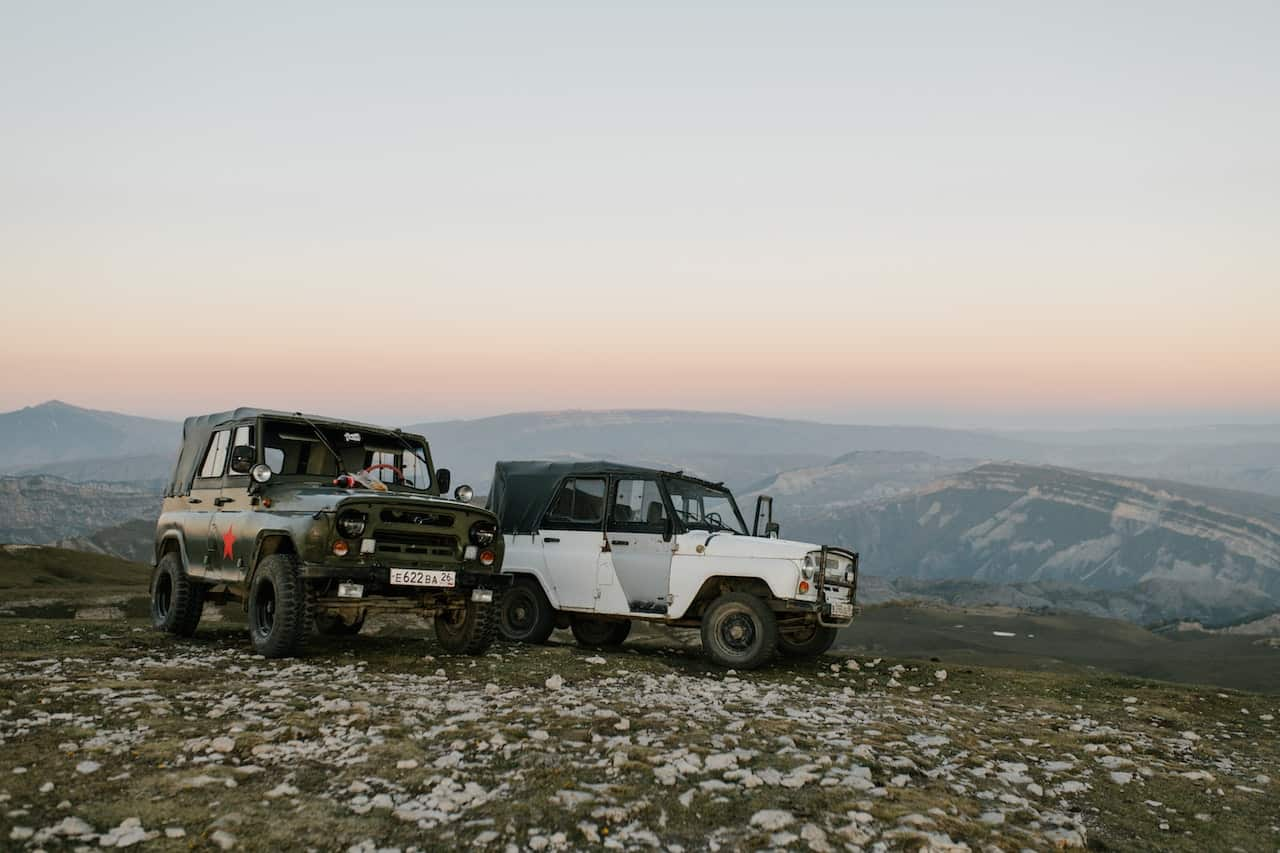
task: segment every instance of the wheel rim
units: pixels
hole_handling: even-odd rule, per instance
[[[153,606],[155,615],[161,619],[166,618],[172,605],[173,586],[171,577],[167,572],[157,578],[156,585],[153,595]]]
[[[719,621],[717,628],[717,636],[722,646],[729,652],[740,655],[749,651],[753,647],[757,640],[758,633],[755,621],[749,613],[744,610],[736,610],[724,615]]]
[[[269,637],[272,632],[276,613],[276,598],[273,585],[268,581],[260,582],[255,600],[254,612],[258,635],[264,638]]]
[[[505,626],[511,633],[524,634],[531,630],[536,622],[537,616],[537,606],[532,596],[525,589],[508,594],[503,611],[503,619]]]

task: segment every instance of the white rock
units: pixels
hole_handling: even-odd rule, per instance
[[[978,819],[983,823],[989,825],[1002,825],[1005,821],[1005,815],[1001,812],[992,811],[982,813]]]
[[[169,827],[164,830],[164,833],[167,838],[174,839],[185,837],[186,833],[184,828],[180,827]]]
[[[750,825],[757,827],[767,832],[773,832],[784,828],[794,823],[794,817],[789,811],[772,809],[764,809],[756,812],[750,819]]]
[[[214,752],[223,753],[227,753],[232,752],[235,748],[236,742],[234,738],[225,736],[221,736],[213,739],[210,743],[210,750]]]
[[[546,688],[553,690],[558,690],[562,688],[564,684],[564,679],[558,674],[553,674],[546,679],[544,683]]]
[[[39,789],[39,793],[48,793],[54,790],[54,784],[47,781],[41,785]]]
[[[1133,778],[1133,774],[1128,772],[1114,771],[1109,774],[1109,775],[1112,782],[1118,785],[1127,785]]]
[[[593,656],[585,658],[585,662],[590,664],[601,665],[606,664],[607,660],[603,657],[597,656]]]
[[[14,826],[11,830],[9,836],[9,840],[22,841],[29,839],[33,836],[35,831],[32,827]]]
[[[299,793],[299,789],[288,783],[283,782],[278,785],[266,793],[265,796],[271,799],[294,796]]]
[[[947,670],[943,669],[939,669],[934,672],[934,677],[938,682],[942,682],[946,680],[948,676]]]
[[[221,850],[232,850],[237,844],[237,840],[235,836],[224,830],[219,829],[215,831],[209,836],[209,840]]]
[[[405,770],[410,770],[418,767],[418,761],[414,759],[404,759],[396,762],[396,769]]]
[[[95,772],[99,770],[101,766],[99,763],[91,760],[86,760],[78,763],[75,768],[78,773],[87,775]]]

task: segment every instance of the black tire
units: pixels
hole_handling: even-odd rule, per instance
[[[544,644],[555,628],[555,614],[550,603],[538,582],[531,578],[518,578],[502,595],[499,603],[498,626],[503,637],[508,640],[533,644]]]
[[[290,555],[276,554],[264,558],[259,565],[250,587],[248,602],[248,620],[251,639],[255,651],[270,659],[294,656],[301,652],[310,626],[309,602],[305,585],[298,572],[295,559]]]
[[[609,620],[575,615],[571,622],[571,630],[577,642],[584,647],[593,648],[603,648],[621,646],[631,631],[631,620]]]
[[[457,654],[480,655],[488,649],[497,633],[497,614],[495,605],[467,600],[464,609],[452,609],[437,614],[434,619],[434,629],[438,642],[448,652]]]
[[[808,658],[820,656],[831,648],[838,634],[838,628],[818,625],[816,620],[808,625],[796,629],[779,631],[778,650],[785,656],[797,658]]]
[[[761,667],[771,659],[778,646],[778,630],[776,617],[763,600],[752,594],[740,592],[728,592],[714,600],[702,617],[701,630],[703,649],[712,661],[721,666],[738,669],[753,669]]]
[[[354,621],[346,622],[341,614],[327,612],[314,614],[313,619],[318,634],[329,636],[353,636],[359,634],[365,622],[367,612],[362,610]]]
[[[177,553],[171,552],[163,556],[154,570],[151,582],[151,615],[153,627],[160,631],[182,637],[191,637],[195,632],[202,614],[206,588],[188,577]]]

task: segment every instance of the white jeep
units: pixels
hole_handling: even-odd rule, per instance
[[[855,613],[858,555],[847,550],[779,539],[770,497],[759,497],[750,533],[732,494],[725,486],[685,475],[607,462],[498,462],[487,507],[498,515],[506,546],[502,571],[516,577],[499,604],[499,627],[508,640],[543,643],[556,627],[569,627],[580,644],[595,648],[622,644],[635,620],[700,629],[704,650],[717,665],[746,669],[762,666],[778,651],[789,656],[817,656],[831,647],[838,628],[849,625]]]

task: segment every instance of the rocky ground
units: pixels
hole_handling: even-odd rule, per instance
[[[709,668],[687,644],[654,635],[607,654],[560,643],[538,648],[501,645],[482,658],[448,656],[419,628],[316,644],[304,660],[270,661],[252,655],[241,629],[226,622],[208,626],[191,642],[156,635],[137,621],[95,622],[6,618],[0,626],[0,845],[8,849],[129,847],[177,850],[574,849],[1009,850],[1083,846],[1119,849],[1280,850],[1280,748],[1277,744],[1278,697],[1104,676],[1067,676],[852,656],[737,674]]]

